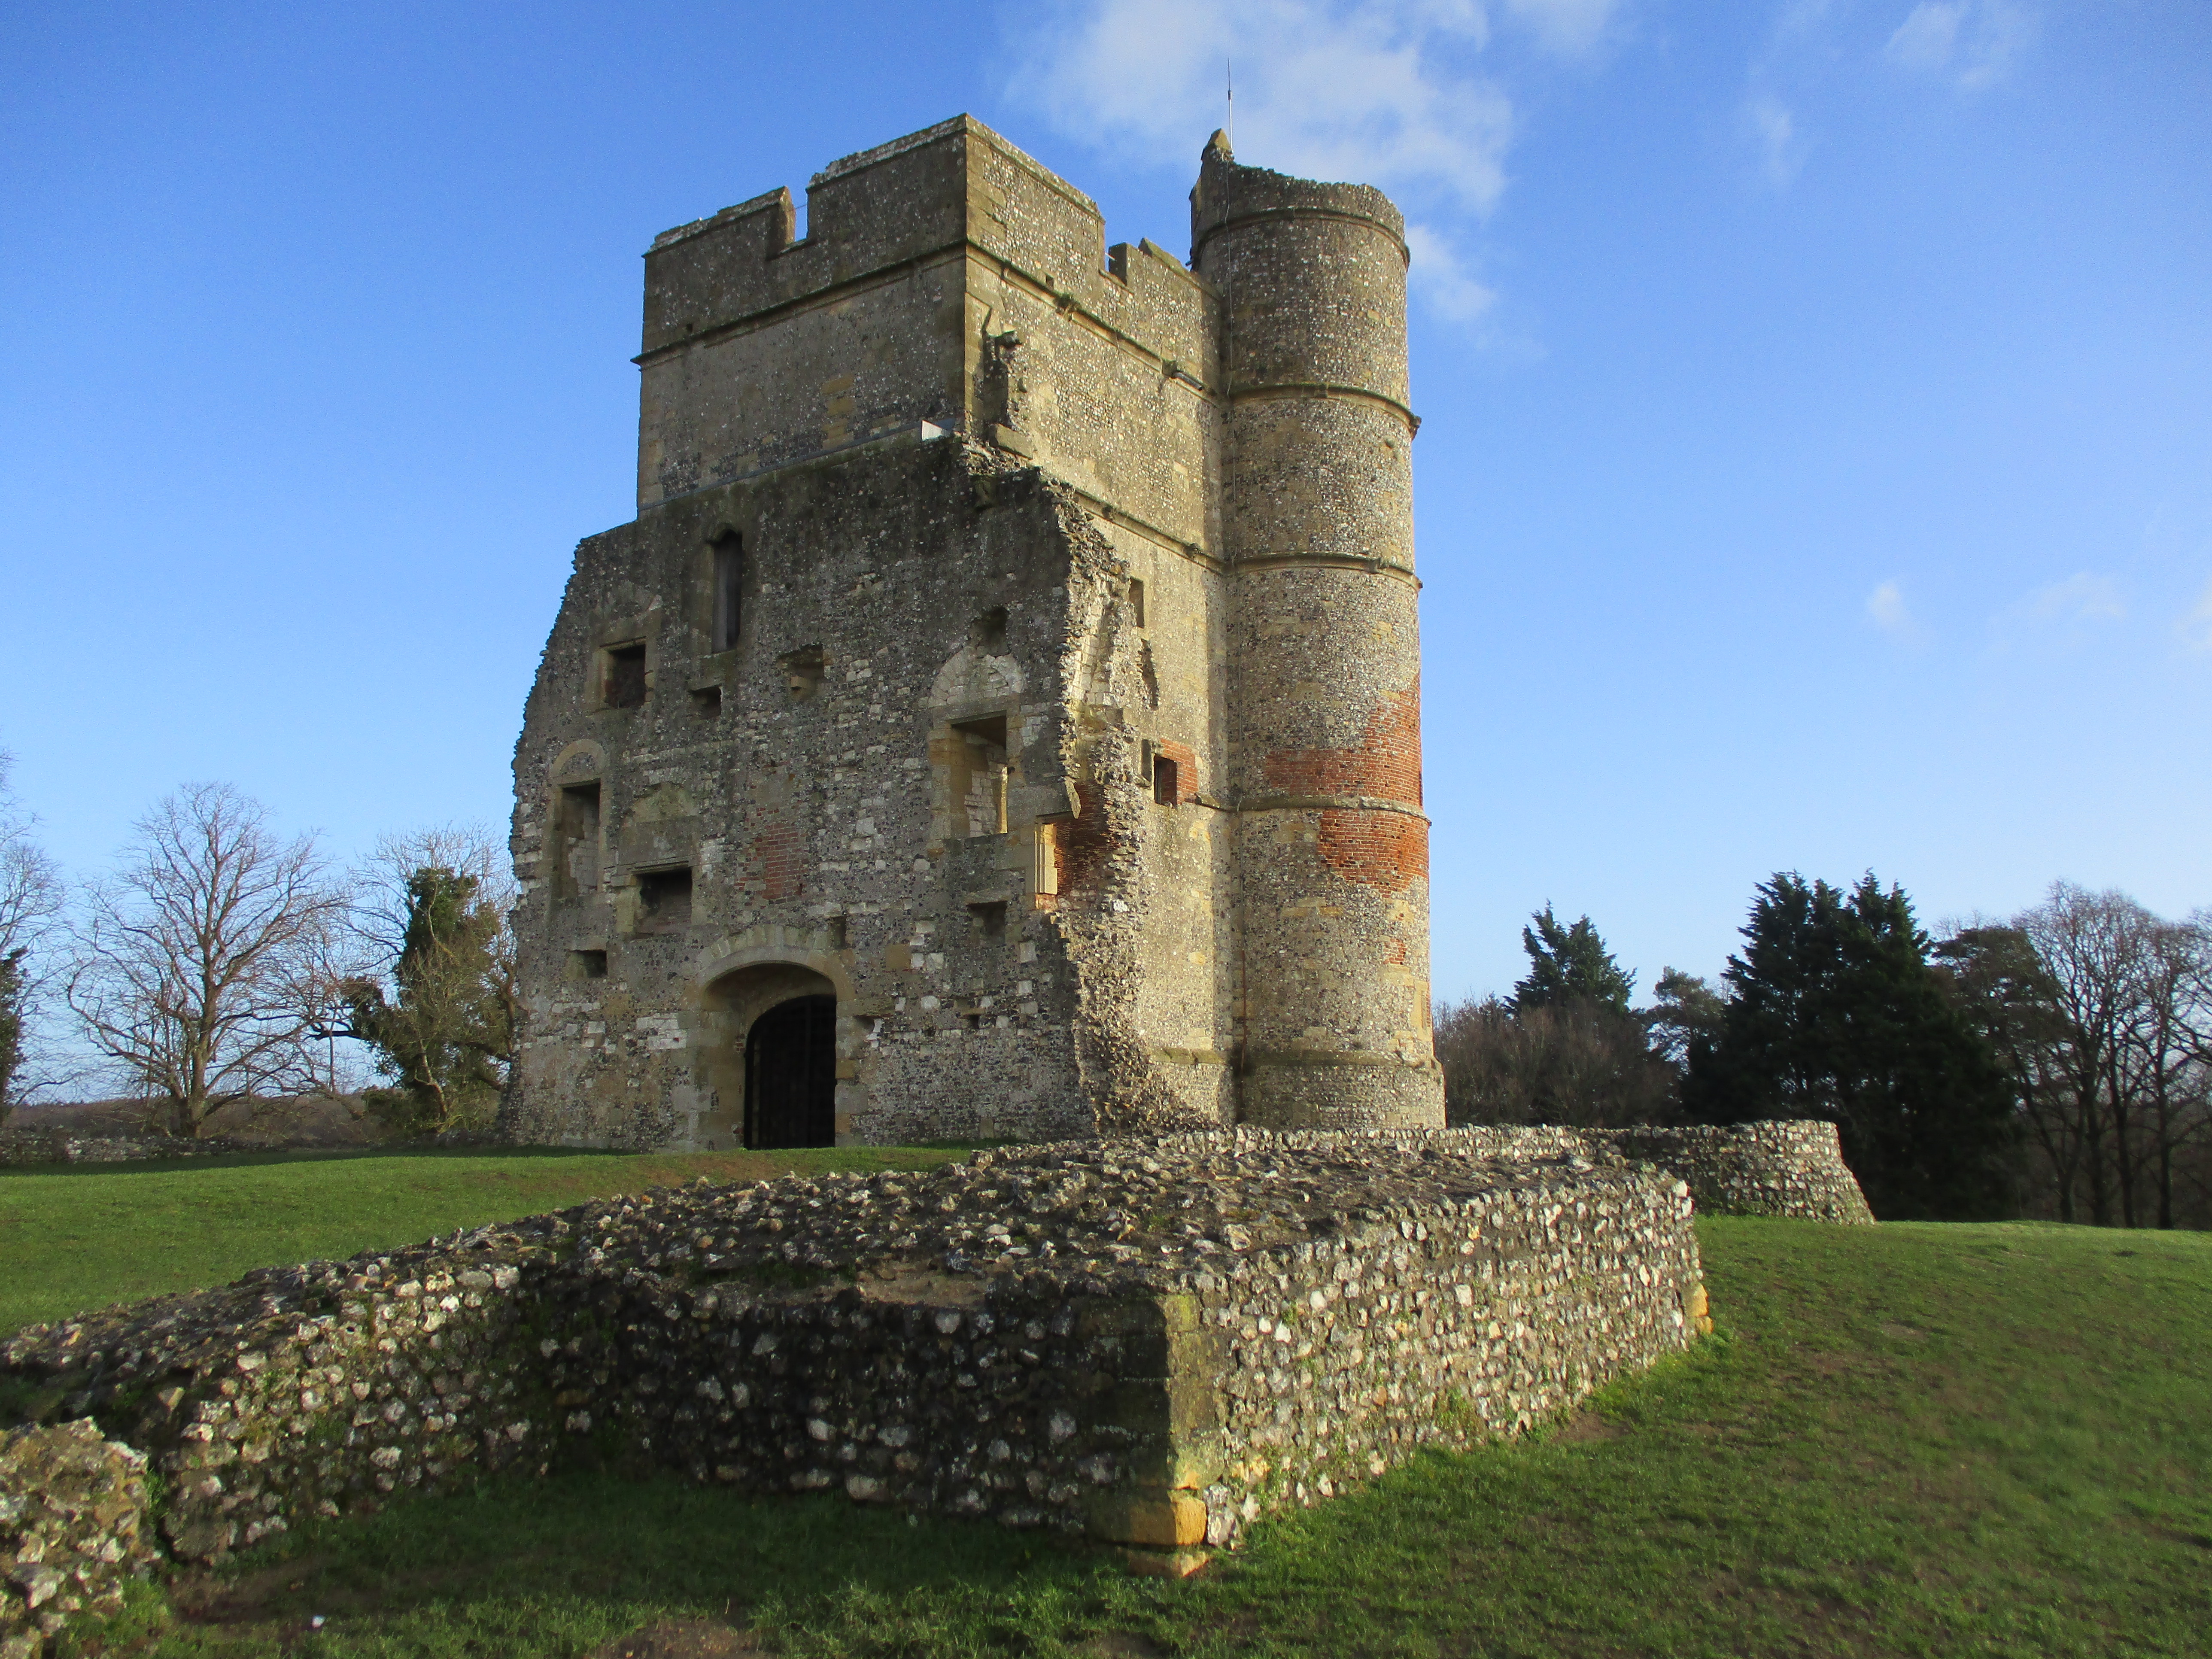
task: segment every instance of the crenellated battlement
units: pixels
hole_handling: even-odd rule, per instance
[[[807,234],[799,237],[795,199],[781,186],[659,234],[648,250],[641,360],[810,297],[861,286],[966,247],[995,258],[1054,296],[1098,314],[1099,320],[1149,335],[1179,320],[1151,313],[1163,307],[1190,307],[1204,287],[1178,260],[1152,242],[1107,249],[1103,219],[1093,200],[983,125],[963,114],[904,138],[842,158],[812,176],[807,191]]]
[[[1210,408],[1219,384],[1217,302],[1205,283],[1152,240],[1106,246],[1103,219],[1091,199],[982,125],[964,116],[833,162],[810,182],[804,237],[793,195],[777,188],[660,234],[646,254],[639,483],[640,507],[929,424],[1010,448],[1178,546],[1204,550],[1212,540],[1202,494],[1213,437]],[[1168,431],[1181,455],[1172,466],[1131,453],[1131,422]]]

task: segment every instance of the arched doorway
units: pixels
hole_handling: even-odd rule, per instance
[[[755,1018],[746,1036],[744,1141],[750,1148],[828,1147],[836,1144],[836,996],[803,995],[780,1002]]]

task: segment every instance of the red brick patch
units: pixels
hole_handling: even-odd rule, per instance
[[[1268,756],[1264,765],[1270,790],[1294,795],[1365,795],[1420,805],[1422,801],[1419,685],[1418,677],[1407,692],[1391,696],[1369,716],[1358,746],[1348,749],[1320,748],[1285,750]]]
[[[1386,893],[1398,893],[1428,875],[1428,827],[1424,820],[1399,811],[1333,809],[1321,811],[1317,848],[1322,857],[1340,877]]]

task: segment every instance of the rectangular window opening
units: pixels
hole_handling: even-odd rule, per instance
[[[599,884],[600,820],[601,785],[597,780],[561,787],[556,802],[554,888],[556,896],[571,900],[598,890]]]
[[[738,641],[741,621],[744,568],[742,540],[738,536],[731,533],[713,544],[711,649],[719,652],[734,648]]]
[[[1003,940],[1006,933],[1007,905],[1004,901],[969,904],[967,908],[972,920],[972,931],[977,938],[986,940]]]
[[[840,951],[848,948],[849,941],[848,919],[843,914],[825,918],[824,929],[831,949]]]
[[[1164,755],[1155,756],[1152,763],[1153,800],[1158,804],[1172,807],[1178,804],[1177,763]]]
[[[647,648],[642,641],[605,647],[602,653],[601,703],[606,708],[633,708],[643,705],[647,694]]]
[[[579,949],[569,952],[568,977],[572,979],[603,979],[608,975],[608,952],[603,949]]]
[[[641,871],[638,876],[637,932],[661,933],[679,931],[691,925],[693,874],[689,866]]]
[[[1140,580],[1132,579],[1128,584],[1128,599],[1134,625],[1141,629],[1146,626],[1146,615],[1145,583]]]
[[[690,694],[693,714],[702,719],[711,720],[720,716],[722,702],[722,689],[719,684],[691,688]]]
[[[951,830],[955,838],[969,838],[1006,832],[1007,744],[1008,728],[1006,715],[997,715],[953,723],[952,732],[963,740],[952,777]]]

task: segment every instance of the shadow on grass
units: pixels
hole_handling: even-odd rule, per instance
[[[1152,1588],[1134,1583],[1094,1549],[1057,1535],[856,1508],[842,1497],[762,1498],[674,1481],[574,1473],[531,1482],[489,1482],[471,1492],[414,1500],[381,1515],[312,1527],[225,1570],[183,1573],[172,1585],[167,1618],[150,1599],[86,1651],[167,1656],[355,1655],[586,1655],[649,1625],[694,1621],[762,1634],[781,1650],[805,1653],[899,1650],[901,1626],[933,1651],[1058,1653],[1104,1624],[1144,1620]]]

